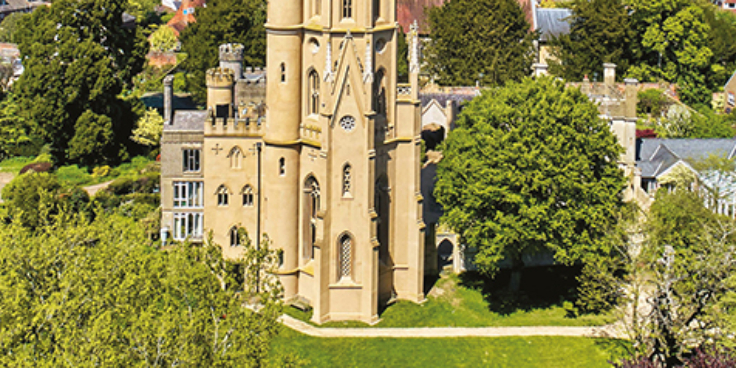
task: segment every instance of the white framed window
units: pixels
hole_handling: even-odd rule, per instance
[[[239,147],[235,146],[230,152],[228,156],[230,159],[230,165],[232,169],[239,169],[241,168],[244,155],[242,151]]]
[[[174,182],[174,195],[173,206],[176,208],[203,208],[203,182]]]
[[[200,162],[200,149],[185,149],[181,152],[183,152],[183,172],[199,172],[201,167]]]
[[[201,239],[203,232],[203,214],[199,212],[191,212],[187,213],[174,213],[174,219],[173,238],[179,242],[188,238],[193,239]]]
[[[229,190],[223,185],[222,185],[218,188],[217,193],[217,197],[218,205],[221,206],[227,206],[229,202]]]
[[[230,246],[233,247],[241,246],[240,238],[238,228],[236,227],[232,227],[229,232],[230,242]]]

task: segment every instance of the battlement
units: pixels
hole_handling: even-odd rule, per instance
[[[244,46],[241,44],[237,44],[228,43],[219,46],[219,57],[220,61],[242,62],[244,53]]]
[[[204,136],[227,136],[254,137],[262,136],[264,132],[265,120],[265,116],[264,116],[254,118],[250,117],[236,117],[222,118],[212,117],[208,118],[204,125]]]
[[[212,68],[207,71],[206,76],[206,85],[209,87],[231,87],[235,81],[234,74],[232,70],[228,68]]]

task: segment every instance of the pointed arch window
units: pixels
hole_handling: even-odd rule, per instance
[[[342,187],[342,193],[343,197],[350,197],[352,189],[352,169],[350,164],[346,164],[343,168]]]
[[[254,204],[254,195],[252,187],[250,185],[246,185],[243,189],[242,191],[243,201],[243,206],[246,207],[252,207]]]
[[[345,234],[340,237],[339,242],[339,277],[341,280],[346,279],[350,279],[352,275],[352,263],[353,241],[349,234]]]
[[[230,165],[232,169],[239,169],[242,167],[242,163],[244,156],[243,151],[237,146],[232,149],[228,155],[228,156],[230,160]]]
[[[319,112],[320,94],[319,96],[320,81],[318,73],[314,69],[309,73],[308,82],[309,93],[308,98],[309,98],[308,109],[308,114],[316,114]]]
[[[314,259],[314,248],[317,237],[317,216],[320,209],[320,188],[318,183],[314,177],[309,177],[306,182],[304,187],[305,201],[305,208],[304,244],[304,259]]]
[[[352,0],[343,0],[343,18],[352,18]]]
[[[284,83],[286,82],[286,68],[285,63],[281,63],[280,68],[281,82]]]
[[[222,185],[218,188],[217,193],[217,202],[219,206],[227,206],[229,202],[229,191],[225,185]]]
[[[241,246],[240,236],[239,234],[238,227],[235,226],[230,229],[229,234],[230,242],[230,246],[233,247]]]

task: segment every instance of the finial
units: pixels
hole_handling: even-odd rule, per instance
[[[328,41],[326,46],[326,53],[324,75],[324,80],[327,82],[332,82],[333,78],[332,61],[332,51],[331,42]]]
[[[363,77],[364,83],[373,83],[372,60],[372,51],[371,44],[368,40],[366,43],[365,65],[366,63]]]
[[[352,39],[353,37],[350,30],[348,28],[345,38],[348,39]]]
[[[410,73],[419,73],[420,69],[419,64],[419,47],[418,30],[418,26],[416,20],[411,24],[410,39],[411,43],[409,53],[410,69]]]

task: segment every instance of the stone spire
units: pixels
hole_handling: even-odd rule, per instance
[[[419,73],[420,69],[419,62],[419,49],[418,26],[416,19],[412,24],[410,28],[410,39],[409,60],[410,64],[409,65],[410,73]]]
[[[332,82],[333,80],[334,75],[332,63],[332,51],[331,42],[328,41],[326,47],[325,69],[323,75],[324,73],[324,80],[327,82]]]
[[[364,71],[363,78],[364,83],[372,83],[373,81],[372,50],[370,42],[366,42],[365,61],[365,67]]]

